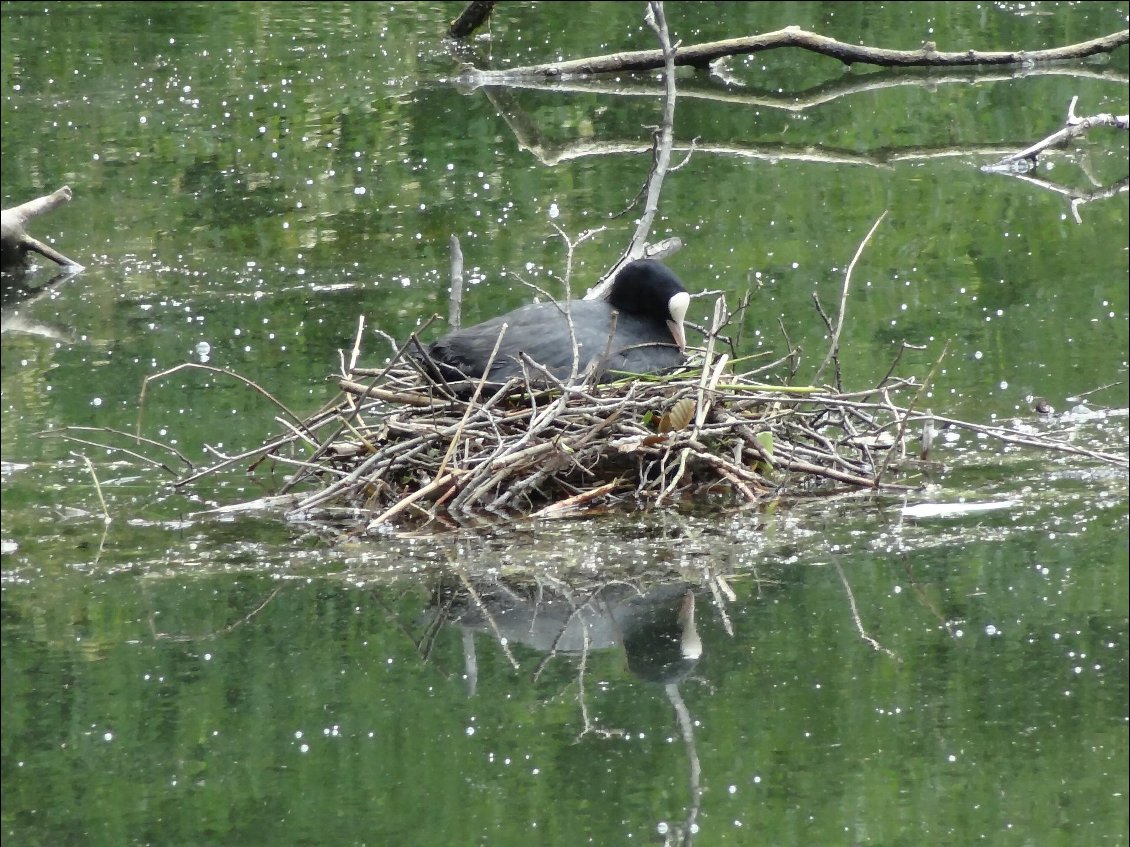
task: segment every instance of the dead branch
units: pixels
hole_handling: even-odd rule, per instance
[[[774,32],[677,48],[673,60],[676,65],[706,68],[714,61],[725,56],[753,54],[773,49],[796,47],[837,59],[847,64],[862,63],[888,67],[950,67],[1010,65],[1021,66],[1083,58],[1101,53],[1108,53],[1130,42],[1130,29],[1064,47],[1030,51],[983,51],[939,52],[931,41],[914,50],[897,50],[850,44],[792,26]],[[665,65],[663,50],[641,50],[573,60],[497,70],[466,69],[459,79],[468,84],[491,84],[524,77],[561,78],[602,73],[657,70]]]
[[[459,16],[451,23],[447,31],[447,37],[454,39],[460,39],[465,38],[471,34],[489,18],[495,4],[495,0],[472,0],[461,12]]]
[[[676,99],[674,60],[676,48],[670,43],[662,2],[649,2],[646,20],[655,33],[661,45],[661,52],[664,58],[664,74],[665,96],[662,123],[656,135],[654,164],[647,180],[645,207],[629,245],[620,258],[606,273],[600,282],[586,295],[586,299],[593,299],[604,295],[618,272],[626,263],[644,257],[648,237],[658,210],[659,198],[664,180],[669,170],[673,143],[674,118]]]
[[[869,231],[859,245],[845,272],[839,308],[834,329],[829,326],[831,334],[829,349],[824,360],[817,370],[813,381],[818,381],[825,368],[831,361],[836,360],[836,371],[837,375],[836,384],[837,390],[842,390],[838,360],[840,337],[846,312],[847,302],[852,272],[864,249],[889,210],[885,210],[874,223]]]
[[[66,185],[53,193],[0,212],[0,264],[5,270],[18,267],[22,264],[28,252],[36,252],[56,263],[78,271],[83,269],[81,265],[27,233],[25,227],[31,220],[52,210],[72,199],[72,190]]]
[[[1107,113],[1083,117],[1076,116],[1075,111],[1079,96],[1074,96],[1070,101],[1064,127],[1032,145],[1020,151],[1004,157],[995,164],[983,166],[982,170],[988,172],[1027,172],[1036,166],[1039,153],[1085,134],[1096,126],[1107,126],[1130,131],[1130,115],[1115,115]]]

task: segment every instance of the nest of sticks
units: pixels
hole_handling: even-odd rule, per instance
[[[916,381],[890,378],[869,391],[846,395],[811,386],[771,385],[771,375],[785,369],[786,358],[742,372],[723,333],[729,319],[721,299],[703,346],[677,374],[626,376],[608,384],[511,381],[503,385],[480,382],[447,383],[428,364],[426,351],[414,334],[381,368],[343,367],[339,399],[262,447],[259,457],[295,467],[280,493],[292,518],[374,531],[386,526],[419,527],[437,521],[458,526],[484,518],[551,517],[614,507],[642,508],[688,502],[756,503],[768,497],[854,488],[904,490],[908,487],[887,480],[906,458],[903,447],[912,412],[891,402],[895,391],[922,389]]]
[[[178,489],[246,462],[248,474],[273,463],[291,471],[274,495],[219,507],[218,513],[281,507],[289,518],[335,534],[427,529],[525,517],[560,517],[587,511],[680,505],[743,506],[774,499],[860,490],[906,492],[936,463],[928,460],[935,429],[958,428],[1013,448],[1031,448],[1081,457],[1126,471],[1128,456],[1074,444],[1073,429],[1042,435],[1024,420],[988,426],[915,411],[941,361],[941,356],[923,381],[893,376],[899,356],[874,388],[850,393],[826,387],[790,384],[799,358],[798,349],[771,363],[747,368],[752,359],[737,359],[726,331],[733,321],[720,298],[703,345],[676,374],[631,376],[595,386],[589,376],[566,383],[515,379],[505,384],[444,382],[415,333],[401,346],[391,341],[393,353],[383,368],[358,367],[363,318],[347,365],[343,362],[337,398],[314,414],[302,419],[257,384],[229,370],[188,362],[146,378],[139,401],[138,433],[72,426],[43,434],[115,451],[175,474]],[[229,376],[267,397],[285,413],[283,433],[236,455],[221,455],[212,465],[199,469],[176,448],[139,435],[148,386],[186,368]],[[180,476],[167,463],[116,445],[90,439],[99,430],[138,445],[164,449],[191,470]],[[824,365],[833,364],[840,384],[836,332]],[[1052,410],[1034,412],[1050,422]]]

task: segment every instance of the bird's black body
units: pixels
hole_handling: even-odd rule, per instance
[[[500,382],[527,374],[533,382],[546,382],[546,372],[560,381],[594,368],[598,382],[618,378],[614,371],[652,373],[676,366],[684,362],[682,322],[690,296],[674,273],[656,260],[639,260],[628,264],[618,273],[606,300],[572,300],[564,303],[533,303],[485,322],[453,332],[429,345],[428,352],[447,380],[480,379],[485,373],[489,382]],[[491,356],[497,342],[498,348],[492,363]]]

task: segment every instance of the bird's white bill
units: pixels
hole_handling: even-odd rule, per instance
[[[690,303],[690,294],[684,291],[674,295],[669,299],[668,310],[672,318],[666,322],[679,349],[684,350],[686,346],[686,342],[683,322]]]

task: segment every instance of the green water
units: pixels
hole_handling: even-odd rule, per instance
[[[458,68],[438,37],[462,3],[2,4],[3,206],[71,185],[76,197],[31,228],[87,269],[27,299],[5,294],[2,343],[2,830],[5,843],[37,845],[479,844],[1064,845],[1128,843],[1128,529],[1126,469],[947,432],[919,502],[1004,503],[994,511],[909,519],[900,498],[855,495],[723,513],[695,508],[414,536],[391,535],[333,543],[276,515],[218,516],[202,510],[261,496],[280,478],[237,471],[178,492],[167,471],[97,447],[41,434],[76,426],[143,433],[201,466],[213,450],[233,454],[278,431],[277,408],[230,377],[185,369],[142,387],[144,378],[190,361],[234,370],[302,414],[331,399],[340,350],[352,347],[359,320],[399,338],[447,308],[448,237],[459,235],[470,278],[464,309],[468,323],[529,301],[523,279],[552,288],[567,256],[559,235],[607,226],[574,253],[574,284],[589,285],[622,251],[639,210],[617,218],[646,180],[661,88],[652,76],[583,85],[470,90],[447,81]],[[1013,73],[888,72],[785,50],[730,61],[732,80],[680,70],[675,140],[696,152],[666,181],[654,237],[679,236],[687,246],[668,261],[693,291],[753,292],[740,343],[747,354],[803,347],[799,382],[816,371],[828,343],[813,301],[838,306],[845,268],[873,221],[888,212],[853,273],[840,357],[845,389],[874,386],[906,343],[898,372],[924,378],[949,345],[924,404],[940,415],[1029,426],[1093,450],[1126,454],[1128,279],[1127,192],[1072,205],[1127,178],[1126,133],[1102,127],[1048,157],[1035,176],[1059,189],[979,169],[1059,129],[1073,96],[1080,115],[1128,111],[1127,48],[1110,56]],[[943,50],[1045,49],[1125,29],[1125,3],[1081,4],[667,3],[673,38],[689,43],[798,26],[848,41],[910,50],[931,39]],[[639,3],[504,3],[476,45],[482,66],[499,67],[654,46]],[[657,663],[652,651],[678,644],[652,624],[693,594],[701,657]],[[370,331],[361,344],[367,364],[382,362],[389,344]],[[1029,396],[1047,397],[1057,415],[1037,420]],[[532,635],[564,609],[556,640]],[[706,323],[713,298],[701,298],[689,317]],[[182,472],[170,452],[143,450]],[[568,643],[583,620],[589,645]]]

